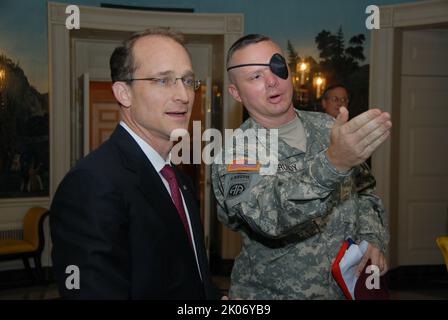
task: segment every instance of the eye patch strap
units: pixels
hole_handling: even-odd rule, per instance
[[[269,66],[272,73],[283,79],[287,79],[289,74],[288,71],[287,67],[286,62],[283,56],[277,53],[271,57],[270,62],[269,64],[254,63],[248,64],[242,64],[229,67],[227,70],[228,71],[232,69],[249,66]]]

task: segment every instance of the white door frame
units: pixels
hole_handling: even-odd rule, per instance
[[[49,73],[50,144],[50,197],[51,199],[59,183],[70,168],[70,110],[71,100],[70,90],[71,86],[70,67],[70,31],[64,26],[68,15],[64,12],[68,4],[48,2]],[[187,34],[222,35],[224,39],[224,52],[243,34],[244,24],[244,14],[213,14],[157,12],[113,9],[96,7],[80,6],[80,27],[89,29],[136,32],[151,27],[173,27]],[[242,107],[233,101],[226,90],[223,90],[223,128],[237,128],[242,122]],[[223,88],[227,88],[228,80],[225,75],[223,81]],[[225,64],[223,60],[223,74],[226,75]]]
[[[378,107],[392,114],[395,128],[399,129],[399,123],[395,122],[399,119],[399,104],[400,88],[399,71],[401,60],[397,58],[401,52],[401,29],[409,27],[422,27],[440,24],[448,22],[448,0],[435,0],[433,1],[425,1],[406,4],[384,6],[380,6],[380,29],[372,31],[370,59],[369,102],[370,107]],[[397,147],[392,145],[398,141],[397,129],[389,140],[373,154],[372,161],[372,168],[377,181],[377,193],[382,199],[388,213],[393,213],[389,218],[391,234],[397,231],[397,214],[398,198],[397,190],[398,180],[395,174],[397,170],[397,164],[392,162],[393,158],[397,159]],[[397,243],[392,238],[389,248],[391,267],[395,267],[397,263]]]

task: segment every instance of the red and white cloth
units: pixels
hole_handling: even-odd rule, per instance
[[[366,268],[370,265],[372,261],[368,260],[359,278],[356,275],[357,268],[368,247],[369,243],[363,240],[358,246],[352,239],[349,238],[344,241],[332,266],[332,275],[345,295],[346,299],[351,300],[378,299],[388,299],[387,284],[384,277],[380,277],[379,289],[372,288],[368,288],[366,283],[367,278],[371,274],[366,272]]]

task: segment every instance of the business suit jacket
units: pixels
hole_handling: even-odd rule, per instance
[[[175,170],[179,185],[189,211],[202,278],[200,277],[194,253],[180,218],[170,196],[159,175],[136,142],[123,127],[118,125],[111,137],[96,150],[83,159],[68,173],[59,186],[51,206],[50,225],[53,244],[52,257],[61,297],[87,299],[189,299],[218,298],[218,292],[212,284],[207,262],[198,206],[189,180],[180,171]],[[80,273],[80,289],[66,289],[66,279],[76,273],[65,273],[68,265],[78,266]],[[75,283],[72,277],[67,282]]]

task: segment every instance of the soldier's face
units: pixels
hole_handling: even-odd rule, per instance
[[[290,74],[287,79],[283,79],[274,74],[268,66],[248,66],[230,70],[229,74],[233,83],[229,86],[229,91],[235,100],[243,103],[249,113],[257,122],[264,123],[272,123],[271,119],[277,119],[282,117],[286,114],[293,112],[292,98],[293,94],[293,87]],[[252,44],[235,52],[230,62],[230,66],[235,65],[256,63],[261,64],[269,64],[271,58],[276,53],[284,55],[279,47],[271,41],[263,41],[256,44]]]

